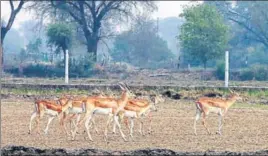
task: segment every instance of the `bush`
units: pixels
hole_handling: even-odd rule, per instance
[[[240,76],[240,80],[244,81],[247,80],[251,80],[264,81],[268,80],[268,67],[267,67],[263,65],[260,65],[256,64],[254,65],[253,65],[246,69],[242,70]]]
[[[70,70],[69,68],[70,73],[69,76],[72,77],[88,77],[92,75],[93,73],[93,72],[92,68],[94,64],[91,58],[92,57],[86,56],[82,57],[77,58],[79,59],[72,59],[70,62],[69,66]]]
[[[224,80],[225,74],[225,63],[223,62],[218,62],[216,67],[216,71],[214,72],[214,76],[220,80]]]
[[[60,77],[64,76],[64,69],[61,69],[54,66],[49,65],[37,64],[30,64],[23,68],[23,76],[30,77]],[[20,76],[19,69],[16,67],[12,67],[14,68],[6,69],[8,70],[4,71],[12,74],[16,76]]]
[[[30,64],[24,67],[23,70],[23,76],[30,77],[64,77],[65,75],[65,67],[63,59],[62,61],[58,62],[57,65],[37,64]],[[69,78],[85,77],[89,77],[94,73],[92,69],[93,64],[90,58],[86,57],[81,57],[77,59],[70,59],[69,66]],[[18,67],[11,67],[11,68],[4,70],[8,73],[10,73],[16,76],[20,76]]]
[[[263,81],[268,80],[268,67],[263,65],[254,65],[251,67],[253,70],[255,79],[259,81]]]
[[[240,77],[240,80],[245,81],[249,80],[253,80],[254,76],[254,72],[249,68],[247,69],[242,70],[239,77]]]

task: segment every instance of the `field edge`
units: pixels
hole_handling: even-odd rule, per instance
[[[49,154],[56,155],[85,155],[83,154],[90,155],[268,155],[268,150],[263,150],[244,152],[221,151],[203,151],[189,152],[185,151],[183,152],[170,150],[170,149],[148,148],[140,149],[125,151],[108,150],[94,149],[89,148],[87,149],[82,148],[80,149],[71,149],[55,148],[43,149],[34,147],[30,147],[11,145],[6,145],[8,146],[4,146],[1,150],[1,155],[32,155],[40,154],[51,155]]]

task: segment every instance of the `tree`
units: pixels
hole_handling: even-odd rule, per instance
[[[248,32],[246,36],[249,39],[253,41],[258,42],[264,44],[268,49],[268,23],[266,22],[268,19],[268,12],[267,14],[268,3],[264,1],[255,1],[251,2],[247,1],[236,1],[236,2],[233,6],[229,3],[225,2],[221,8],[223,8],[219,10],[224,14],[225,18],[232,22],[237,24],[242,28],[243,28]]]
[[[57,1],[51,0],[50,3],[45,2],[41,3],[41,2],[36,3],[40,7],[34,7],[37,12],[44,12],[45,9],[52,9],[51,13],[52,12],[56,12],[56,10],[60,10],[66,13],[70,16],[69,20],[73,21],[77,24],[79,31],[82,31],[84,36],[84,42],[87,47],[87,51],[92,54],[93,52],[94,60],[97,61],[97,49],[99,41],[103,40],[112,36],[114,36],[114,29],[109,29],[112,24],[116,21],[122,21],[123,18],[131,16],[133,9],[138,9],[138,4],[142,4],[143,6],[147,6],[146,10],[152,10],[147,7],[156,8],[154,2],[148,1],[143,2],[135,1],[87,1],[83,0],[75,1]]]
[[[20,37],[19,31],[13,28],[11,28],[7,34],[4,41],[3,48],[4,52],[5,52],[3,57],[5,58],[5,65],[6,67],[15,66],[19,65],[19,62],[15,60],[18,56],[22,48],[24,48],[24,43],[25,41],[23,37],[21,35]]]
[[[220,56],[224,54],[225,49],[227,48],[228,38],[228,27],[223,23],[223,18],[216,9],[216,8],[210,5],[204,4],[185,8],[183,12],[180,16],[185,18],[186,22],[181,26],[181,30],[180,35],[176,37],[181,41],[182,51],[187,54],[192,60],[196,59],[200,60],[203,64],[203,65],[206,70],[207,63],[208,61]]]
[[[169,60],[174,54],[168,49],[167,42],[158,36],[156,26],[154,21],[144,16],[138,17],[131,30],[124,32],[115,38],[114,47],[112,51],[111,55],[115,61],[123,61],[139,67],[154,67],[162,62]]]
[[[11,11],[11,13],[7,23],[7,25],[5,25],[1,24],[1,44],[0,49],[1,47],[0,56],[1,60],[0,58],[1,63],[0,61],[1,66],[2,66],[4,62],[3,53],[3,44],[5,37],[7,33],[11,28],[15,19],[17,14],[19,13],[22,8],[22,7],[25,3],[25,1],[24,0],[20,0],[18,5],[16,9],[14,6],[15,1],[9,0]],[[2,21],[1,22],[2,24]]]
[[[68,61],[69,63],[68,53],[67,49],[70,48],[71,43],[73,34],[72,29],[70,26],[65,23],[57,23],[55,24],[50,24],[48,27],[47,32],[48,40],[48,44],[51,46],[55,45],[57,49],[59,52],[61,48],[64,53],[65,69],[65,83],[68,83]]]
[[[31,41],[27,44],[26,49],[27,47],[27,52],[29,56],[33,56],[32,57],[36,63],[37,61],[37,60],[41,54],[39,53],[41,53],[40,49],[42,45],[42,41],[41,38],[37,38],[35,41]]]
[[[22,48],[19,54],[19,75],[22,76],[23,74],[23,62],[27,59],[27,55],[26,51]]]
[[[263,53],[267,53],[268,43],[268,37],[267,33],[268,25],[266,21],[268,20],[268,14],[266,10],[268,6],[266,2],[256,1],[252,2],[242,1],[231,2],[223,1],[207,1],[206,3],[216,6],[221,13],[223,14],[227,24],[231,27],[232,33],[231,39],[229,43],[230,47],[230,51],[233,51],[230,55],[230,59],[236,60],[231,62],[230,66],[234,68],[235,67],[240,67],[247,66],[251,63],[256,61],[263,62],[267,62],[262,60],[263,57],[255,57],[259,55],[261,56],[264,55]],[[260,49],[264,50],[262,53],[260,50]]]
[[[40,26],[38,22],[38,20],[27,20],[20,23],[19,31],[22,32],[23,32],[24,40],[25,38],[24,43],[25,43],[27,48],[27,52],[30,53],[32,58],[36,61],[37,58],[41,58],[41,54],[43,57],[43,62],[44,60],[48,61],[49,57],[51,62],[56,54],[55,55],[55,51],[49,49],[51,48],[44,44],[47,40],[46,31],[45,27],[38,27]],[[64,20],[60,20],[58,21],[62,21]]]

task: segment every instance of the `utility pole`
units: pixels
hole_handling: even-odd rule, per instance
[[[69,80],[69,50],[67,49],[65,53],[65,83],[68,84]]]
[[[225,54],[225,87],[228,88],[229,74],[229,51],[226,51]]]

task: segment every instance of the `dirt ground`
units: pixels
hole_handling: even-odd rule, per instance
[[[119,133],[115,134],[109,133],[109,138],[110,142],[106,144],[103,138],[104,124],[107,117],[99,115],[95,117],[100,134],[96,134],[92,128],[91,132],[94,142],[89,141],[86,134],[83,131],[84,125],[80,130],[75,141],[72,141],[60,130],[57,118],[54,120],[50,127],[49,133],[47,136],[43,133],[39,136],[35,130],[30,136],[28,133],[28,128],[30,117],[34,107],[33,102],[25,100],[18,100],[10,99],[2,101],[1,112],[2,121],[1,130],[1,147],[8,145],[19,145],[36,147],[41,148],[65,148],[69,149],[86,148],[93,148],[107,150],[129,150],[149,148],[164,148],[179,151],[189,151],[187,152],[212,150],[217,151],[252,151],[268,149],[268,109],[252,108],[232,108],[228,111],[223,128],[223,136],[216,135],[218,118],[216,114],[210,114],[207,120],[208,125],[213,135],[208,135],[205,130],[200,120],[197,125],[198,136],[193,135],[193,123],[195,112],[195,108],[193,101],[173,100],[168,99],[163,103],[158,105],[158,112],[153,112],[153,133],[149,135],[141,136],[138,132],[139,123],[135,122],[134,133],[135,141],[130,141],[130,136],[127,137],[129,141],[124,142]],[[47,121],[45,117],[41,123],[43,130]],[[123,125],[123,131],[127,136],[128,130]]]

